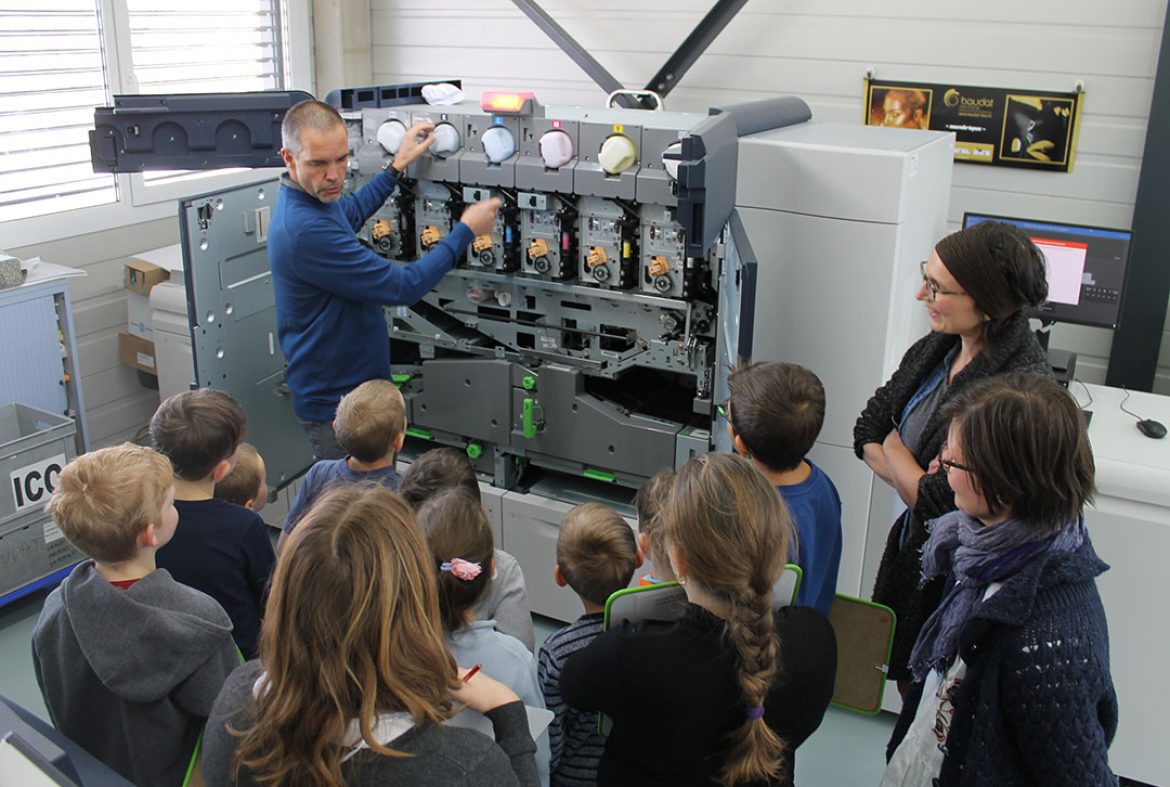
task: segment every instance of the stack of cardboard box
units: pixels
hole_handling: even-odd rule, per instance
[[[128,260],[124,266],[124,286],[127,291],[127,332],[119,332],[119,355],[122,363],[152,375],[157,375],[157,368],[149,297],[151,289],[157,284],[174,276],[181,279],[183,267],[181,246],[174,245],[143,252]]]

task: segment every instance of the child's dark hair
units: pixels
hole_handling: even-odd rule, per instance
[[[466,453],[451,447],[439,447],[426,452],[413,461],[404,472],[399,492],[416,512],[423,503],[443,491],[454,488],[462,488],[477,501],[481,503],[481,495],[474,468]]]
[[[576,506],[568,512],[562,520],[556,547],[557,563],[565,580],[574,591],[586,601],[603,606],[611,594],[628,586],[637,567],[637,544],[631,528],[616,511],[600,503],[593,502]]]
[[[685,564],[688,580],[727,608],[725,635],[737,654],[738,701],[746,709],[762,708],[778,669],[778,646],[774,631],[772,588],[783,570],[792,523],[786,507],[767,479],[748,460],[733,454],[712,453],[695,457],[678,470],[664,517],[667,540]],[[719,780],[723,786],[776,779],[781,770],[783,742],[761,716],[751,715],[727,736],[728,754]]]
[[[1045,533],[1057,531],[1079,517],[1085,504],[1093,500],[1095,467],[1082,413],[1070,393],[1049,379],[1031,374],[1014,373],[997,376],[971,386],[952,402],[945,413],[952,417],[952,428],[957,431],[962,457],[950,459],[973,468],[972,481],[993,512],[1010,508],[1012,516]]]
[[[476,606],[486,591],[491,578],[494,546],[490,524],[480,502],[461,488],[453,488],[441,492],[428,500],[417,509],[416,517],[426,536],[438,575],[440,610],[443,627],[449,634],[465,626],[468,611]],[[472,578],[455,567],[456,559],[478,565],[478,573]]]
[[[230,395],[214,389],[205,388],[174,394],[161,403],[150,422],[150,435],[154,447],[171,460],[177,478],[188,481],[201,481],[208,478],[219,463],[230,458],[244,438],[246,423],[245,415],[239,405]]]
[[[397,387],[387,380],[376,379],[367,381],[356,387],[342,398],[336,410],[335,433],[339,446],[356,460],[365,463],[377,462],[391,453],[399,436],[405,428],[405,403]]]
[[[214,497],[243,507],[250,501],[254,501],[261,492],[261,484],[266,480],[262,477],[260,458],[259,454],[253,445],[247,442],[242,442],[237,449],[235,466],[229,474],[214,485]]]
[[[730,373],[728,380],[730,412],[729,419],[734,433],[741,438],[750,455],[772,471],[780,472],[796,469],[810,451],[822,428],[825,410],[825,395],[821,381],[814,373],[796,364],[780,362],[758,362],[739,366]]]

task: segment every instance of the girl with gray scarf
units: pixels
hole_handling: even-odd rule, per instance
[[[951,421],[940,459],[958,509],[933,521],[923,552],[923,581],[945,576],[945,593],[939,607],[928,618],[912,650],[910,665],[914,680],[888,749],[889,763],[881,786],[1045,784],[1116,785],[1107,763],[1107,750],[1117,726],[1117,703],[1109,671],[1107,626],[1094,578],[1108,568],[1094,554],[1080,511],[1092,499],[1094,467],[1082,416],[1070,395],[1056,384],[1033,375],[1011,373],[973,386],[946,409]]]

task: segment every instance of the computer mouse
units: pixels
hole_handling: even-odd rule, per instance
[[[1154,439],[1159,439],[1164,438],[1167,434],[1167,427],[1158,421],[1150,419],[1136,421],[1136,425],[1140,432],[1147,437]]]

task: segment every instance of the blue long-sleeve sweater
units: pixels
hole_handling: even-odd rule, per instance
[[[401,266],[363,246],[354,234],[387,199],[396,185],[395,179],[383,171],[356,193],[327,204],[301,190],[284,175],[269,229],[268,250],[273,279],[278,338],[288,366],[287,380],[294,397],[294,410],[301,419],[318,422],[332,421],[340,397],[364,381],[390,377],[390,354],[383,305],[412,305],[434,286],[464,253],[473,238],[471,230],[460,222],[444,240],[418,261]]]

